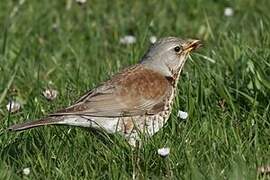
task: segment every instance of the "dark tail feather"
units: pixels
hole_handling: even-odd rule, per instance
[[[33,128],[41,126],[53,124],[57,124],[57,123],[62,121],[62,118],[60,117],[46,117],[48,118],[44,118],[34,121],[27,122],[19,124],[16,124],[9,127],[8,130],[13,131],[20,131]]]

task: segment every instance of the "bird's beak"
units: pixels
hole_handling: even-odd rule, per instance
[[[202,45],[200,41],[201,40],[189,40],[185,46],[184,47],[184,52],[188,53],[192,51],[193,50],[197,49]]]

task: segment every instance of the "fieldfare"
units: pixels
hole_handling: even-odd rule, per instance
[[[19,131],[45,125],[67,125],[92,128],[100,130],[104,130],[108,133],[119,133],[123,135],[131,145],[135,145],[136,140],[140,142],[141,134],[151,136],[164,126],[170,115],[174,98],[176,94],[177,83],[182,69],[190,52],[200,46],[200,40],[184,40],[174,37],[167,37],[159,40],[153,44],[142,58],[139,63],[123,70],[106,81],[99,86],[91,90],[85,94],[72,105],[49,115],[41,119],[11,126],[8,130],[15,131]]]

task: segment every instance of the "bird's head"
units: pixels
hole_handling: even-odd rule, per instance
[[[147,52],[142,59],[141,64],[145,66],[146,67],[158,72],[167,77],[172,77],[175,73],[179,73],[181,70],[186,60],[189,53],[193,50],[198,48],[201,44],[199,40],[187,39],[189,40],[183,40],[179,38],[175,37],[167,37],[159,40],[151,46]]]

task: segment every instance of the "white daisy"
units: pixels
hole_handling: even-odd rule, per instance
[[[30,173],[30,168],[28,167],[23,169],[23,174],[25,175],[29,175]]]
[[[14,113],[20,110],[21,106],[21,104],[17,101],[11,100],[13,101],[9,101],[9,102],[6,106],[7,110],[12,113]]]
[[[129,45],[130,44],[134,44],[136,41],[136,37],[131,35],[126,35],[128,36],[125,36],[121,38],[120,39],[120,43],[123,44]]]
[[[75,0],[77,3],[82,4],[86,3],[87,0]]]
[[[42,93],[44,97],[48,100],[53,100],[57,97],[58,93],[58,91],[54,89],[47,89],[42,92]]]
[[[152,44],[153,44],[157,41],[157,37],[155,36],[151,36],[149,39]]]
[[[162,148],[158,149],[158,154],[163,157],[164,157],[168,156],[170,152],[170,148]]]
[[[182,119],[187,119],[188,115],[188,113],[180,110],[178,112],[178,117]]]
[[[230,7],[226,7],[224,10],[224,15],[228,17],[233,16],[234,12],[234,10]]]

